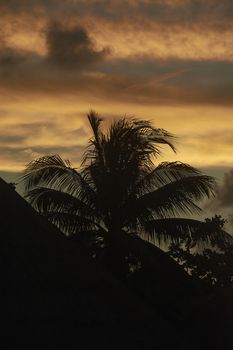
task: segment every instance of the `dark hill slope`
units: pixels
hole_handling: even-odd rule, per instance
[[[82,349],[90,349],[100,346],[104,349],[126,349],[135,348],[141,349],[156,343],[159,347],[172,348],[176,343],[181,345],[184,341],[183,336],[179,336],[167,320],[153,310],[142,300],[130,292],[117,280],[95,262],[89,258],[87,253],[80,243],[69,240],[57,229],[34,211],[31,206],[0,178],[0,258],[1,290],[0,294],[1,322],[2,331],[8,332],[12,335],[9,339],[15,342],[18,336],[23,340],[26,348],[35,348],[35,344],[42,346],[48,335],[54,340],[51,349],[56,348],[55,344],[62,345],[64,349],[70,348],[68,343],[76,342]],[[165,337],[167,331],[171,334],[172,338]]]

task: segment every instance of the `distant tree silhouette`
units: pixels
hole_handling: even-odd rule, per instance
[[[192,240],[171,243],[169,249],[169,255],[182,265],[185,270],[192,275],[201,279],[210,285],[218,287],[233,287],[233,237],[226,233],[223,235],[223,231],[226,220],[220,215],[216,215],[210,219],[206,217],[206,226],[208,226],[212,233],[209,242],[209,246],[199,251],[195,251],[198,245],[198,241],[194,236]]]
[[[35,209],[55,224],[67,235],[72,235],[76,234],[95,246],[95,254],[104,247],[118,246],[118,255],[122,254],[121,261],[128,261],[130,268],[141,266],[139,262],[125,253],[119,238],[126,234],[133,234],[143,239],[159,243],[169,241],[177,242],[181,239],[199,238],[206,241],[211,236],[211,230],[206,230],[205,235],[199,235],[200,228],[203,224],[197,220],[184,218],[177,216],[201,212],[201,208],[195,203],[213,194],[215,182],[213,178],[205,175],[195,168],[180,162],[163,162],[155,166],[154,162],[161,153],[161,145],[169,146],[175,153],[174,136],[165,130],[156,128],[148,121],[129,118],[123,118],[113,122],[105,134],[101,129],[102,120],[97,113],[92,111],[87,115],[93,134],[85,153],[80,169],[73,168],[69,160],[62,160],[59,155],[48,155],[30,162],[26,168],[23,178],[25,184],[26,196]],[[109,248],[108,253],[108,259],[113,258],[114,254]]]

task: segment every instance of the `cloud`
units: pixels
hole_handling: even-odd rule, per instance
[[[68,68],[80,68],[94,65],[98,62],[104,60],[105,57],[108,51],[107,49],[99,50],[99,51],[95,49],[94,45],[87,32],[83,27],[79,26],[74,27],[70,29],[65,28],[58,22],[53,22],[49,24],[46,33],[46,39],[48,54],[47,59],[51,62],[60,66]]]
[[[22,143],[25,139],[25,137],[21,135],[17,135],[3,134],[0,133],[0,146],[1,146],[7,143],[8,144],[17,144],[15,145]]]
[[[80,27],[86,29],[90,35],[89,39],[95,43],[95,48],[91,47],[95,52],[104,53],[105,47],[111,47],[111,57],[116,58],[136,57],[141,60],[143,56],[162,59],[175,57],[186,59],[226,60],[231,61],[233,57],[233,45],[232,38],[233,22],[230,14],[233,6],[231,1],[225,0],[220,2],[216,0],[172,1],[141,1],[101,0],[97,1],[69,0],[7,1],[0,1],[0,15],[2,26],[10,33],[9,38],[10,43],[25,49],[29,46],[38,53],[43,54],[46,47],[40,32],[46,28],[48,23],[59,23],[60,33],[63,27],[65,31]]]
[[[80,156],[84,149],[83,145],[87,142],[89,134],[84,127],[85,125],[76,115],[76,124],[74,119],[71,125],[68,119],[72,119],[72,114],[70,118],[67,115],[64,124],[61,117],[59,121],[55,116],[47,121],[37,116],[35,122],[20,122],[20,117],[12,124],[3,124],[1,119],[0,144],[1,169],[12,170],[21,168],[30,161],[46,154],[60,154],[65,158],[67,158],[77,164],[80,160]],[[7,118],[10,119],[11,115]]]
[[[123,113],[133,113],[141,117],[155,115],[161,125],[168,129],[173,128],[175,133],[184,135],[184,146],[181,152],[182,160],[196,164],[225,164],[232,166],[231,108],[233,103],[233,71],[232,12],[233,2],[229,0],[92,0],[0,0],[0,19],[1,23],[0,44],[0,124],[3,131],[0,135],[2,152],[1,157],[1,167],[7,169],[11,167],[19,169],[35,155],[47,152],[63,152],[69,158],[75,159],[75,147],[81,147],[88,138],[77,119],[76,112],[80,112],[78,119],[82,118],[82,113],[92,107],[103,113],[110,112],[115,115]],[[71,111],[76,116],[70,121]],[[214,143],[215,150],[211,151]]]
[[[229,215],[228,218],[228,222],[232,232],[233,228],[233,215]]]
[[[223,184],[218,188],[217,195],[217,201],[219,206],[222,207],[233,207],[233,169],[224,174]]]
[[[10,148],[17,146],[25,148],[32,145],[37,148],[36,152],[38,152],[38,149],[47,148],[51,148],[56,147],[59,143],[63,145],[62,147],[66,148],[71,146],[80,146],[84,140],[88,139],[88,134],[83,124],[74,129],[74,125],[69,125],[67,116],[66,122],[66,126],[62,125],[62,121],[58,122],[57,120],[51,121],[37,121],[33,123],[16,123],[13,125],[5,125],[0,132],[0,143],[1,147]]]
[[[9,44],[4,36],[4,33],[0,32],[0,62],[4,67],[9,66],[13,67],[18,64],[28,61],[28,64],[33,63],[42,63],[43,65],[54,64],[60,68],[81,69],[84,67],[88,67],[96,65],[99,62],[103,61],[109,52],[109,49],[105,48],[101,50],[97,50],[92,39],[91,40],[85,27],[79,26],[68,28],[61,24],[62,23],[52,21],[44,28],[43,33],[46,45],[46,54],[41,55],[28,49],[28,50],[18,48],[9,46]]]
[[[228,231],[233,233],[233,169],[231,169],[225,173],[221,185],[218,186],[217,190],[216,197],[208,206],[211,211],[215,213],[218,212],[225,218],[226,218],[227,222],[226,227]]]
[[[134,59],[116,59],[106,60],[107,50],[96,50],[86,30],[80,27],[74,27],[66,29],[61,25],[52,22],[45,33],[47,40],[47,54],[43,56],[30,51],[13,49],[3,45],[0,49],[0,88],[4,91],[15,91],[20,94],[25,93],[30,94],[34,93],[58,95],[71,94],[81,98],[92,99],[94,95],[97,100],[108,98],[109,100],[145,104],[196,104],[233,105],[233,63],[229,62],[198,61],[171,59],[164,60],[160,59],[154,60],[145,58],[139,62]]]
[[[191,136],[196,136],[194,137],[198,138],[198,142],[202,143],[207,141],[209,144],[213,144],[215,148],[221,150],[222,152],[226,151],[226,147],[228,147],[229,151],[230,152],[233,145],[233,125],[228,125],[228,129],[225,128],[227,127],[223,125],[221,129],[219,130],[215,130],[210,127],[209,132],[201,133],[196,133]]]
[[[26,59],[26,56],[21,52],[7,47],[3,49],[0,49],[0,65],[5,67],[10,66],[14,66],[21,63],[22,62]]]
[[[26,13],[24,12],[37,13],[44,15],[51,11],[51,16],[59,15],[76,16],[94,15],[97,17],[112,21],[113,19],[118,20],[119,18],[134,21],[138,17],[141,19],[146,17],[147,19],[172,23],[176,22],[189,24],[193,22],[205,20],[205,25],[210,25],[214,24],[221,28],[224,24],[219,22],[224,18],[226,21],[232,19],[233,7],[232,0],[204,0],[191,0],[187,1],[181,0],[127,0],[129,1],[121,0],[91,0],[87,1],[79,0],[27,0],[23,1],[13,0],[0,0],[0,7],[3,12]]]
[[[218,184],[216,191],[216,196],[210,203],[209,201],[206,205],[206,209],[207,208],[213,212],[218,212],[223,213],[224,216],[227,217],[228,223],[231,224],[233,223],[232,218],[233,220],[233,214],[232,216],[233,210],[233,170],[232,168],[225,172],[223,177],[221,183]]]

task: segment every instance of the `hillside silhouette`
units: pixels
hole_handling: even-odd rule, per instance
[[[180,340],[169,320],[163,317],[159,311],[155,313],[147,302],[131,292],[121,283],[111,275],[98,263],[91,260],[81,243],[76,240],[70,240],[66,237],[55,227],[40,215],[9,185],[0,178],[1,242],[1,323],[4,330],[22,338],[30,345],[47,339],[48,335],[53,336],[55,341],[60,336],[65,341],[74,341],[78,344],[88,349],[98,344],[105,348],[117,348],[127,348],[126,343],[129,346],[141,348],[154,342],[160,343],[169,347]],[[165,329],[173,334],[172,342],[165,337],[159,340],[157,336],[163,334]],[[126,347],[123,347],[119,338],[120,333]],[[35,340],[29,340],[31,336]],[[106,335],[100,337],[101,333]]]

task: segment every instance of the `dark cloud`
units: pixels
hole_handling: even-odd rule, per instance
[[[53,0],[25,0],[21,1],[15,0],[0,0],[0,6],[2,13],[10,12],[11,13],[16,13],[20,14],[23,12],[31,12],[31,15],[32,13],[41,11],[43,9],[48,9],[54,7],[55,9],[55,1]],[[67,3],[70,1],[65,0],[63,1]]]
[[[102,50],[96,50],[93,42],[90,38],[86,29],[80,26],[69,28],[64,27],[61,23],[52,21],[44,30],[44,34],[47,47],[47,54],[44,58],[30,51],[16,49],[8,46],[3,34],[0,32],[0,63],[1,67],[5,68],[9,67],[14,68],[18,65],[26,62],[30,69],[30,64],[40,64],[44,66],[49,64],[53,64],[59,66],[59,68],[82,69],[87,67],[89,68],[104,60],[109,51],[110,50],[106,48]]]
[[[218,185],[216,188],[215,197],[211,199],[204,202],[203,209],[207,212],[210,217],[217,214],[220,215],[227,220],[226,226],[226,230],[233,233],[233,171],[232,167],[213,167],[211,168],[201,168],[205,173],[209,175],[214,176],[217,181]]]
[[[7,67],[8,66],[14,66],[23,62],[27,57],[22,51],[18,51],[7,47],[3,47],[5,48],[0,49],[0,65],[3,66]]]
[[[115,1],[105,0],[91,1],[75,0],[26,0],[22,1],[16,0],[0,0],[0,7],[2,12],[25,13],[46,15],[51,17],[78,16],[92,16],[106,20],[112,21],[113,19],[117,21],[120,19],[131,23],[145,25],[144,19],[160,23],[177,23],[181,25],[191,25],[198,22],[205,26],[215,26],[220,30],[226,27],[229,22],[233,17],[233,2],[230,0],[209,0],[171,1],[163,1],[159,0],[143,1],[139,0],[131,1],[119,0]]]
[[[46,34],[46,40],[48,52],[48,60],[51,62],[63,67],[70,68],[77,67],[75,68],[80,68],[94,65],[100,61],[104,59],[108,51],[107,49],[101,50],[99,51],[94,48],[94,45],[89,36],[87,32],[83,27],[79,26],[69,29],[63,27],[60,23],[56,22],[51,22],[48,27]]]
[[[139,60],[131,59],[105,60],[109,49],[97,50],[94,43],[90,38],[89,32],[82,26],[67,26],[57,21],[50,21],[44,30],[47,48],[47,55],[41,56],[34,52],[9,48],[5,39],[0,40],[0,88],[7,91],[14,90],[22,93],[73,94],[91,99],[93,95],[97,99],[105,98],[118,101],[151,104],[199,104],[232,105],[233,101],[233,63],[224,61],[201,61],[170,59],[165,60],[143,57]],[[50,10],[58,2],[57,9],[61,9],[62,4],[66,3],[68,8],[77,7],[82,11],[94,8],[98,2],[91,2],[91,6],[81,1],[66,1],[62,2],[48,1],[11,1],[7,2],[0,0],[0,5],[7,7],[13,11],[22,8],[26,9],[50,6]],[[173,12],[178,7],[185,7],[184,2],[180,2],[179,6],[162,5],[160,1],[143,4],[139,0],[131,11],[137,11],[141,7],[145,13],[147,8],[157,7],[166,8]],[[100,0],[99,4],[100,8],[99,13],[105,14],[108,10],[103,8],[106,2]],[[121,8],[122,1],[110,3],[110,8],[115,6]],[[222,14],[225,7],[214,2],[216,6]],[[224,4],[229,7],[227,0]],[[128,2],[125,6],[132,6]],[[48,10],[48,17],[52,13]]]
[[[226,227],[228,231],[233,233],[233,169],[232,169],[227,172],[224,175],[222,184],[217,188],[216,198],[209,205],[209,207],[213,213],[219,212],[221,213],[223,217],[227,219],[227,223]]]
[[[174,103],[215,104],[232,105],[233,101],[233,63],[224,61],[205,61],[181,60],[168,59],[166,60],[150,60],[146,58],[140,62],[127,60],[116,60],[100,67],[100,70],[108,75],[109,77],[114,75],[118,93],[115,91],[117,95],[121,94],[123,99],[149,103]],[[111,86],[107,91],[112,91]],[[114,90],[114,80],[112,85]],[[122,78],[122,84],[119,82]]]
[[[15,144],[22,143],[25,139],[25,137],[21,135],[9,135],[0,133],[0,145],[5,144]]]
[[[174,104],[233,105],[233,63],[227,62],[215,62],[205,61],[201,62],[178,60],[160,60],[136,62],[132,61],[120,61],[100,63],[94,62],[95,54],[92,55],[88,63],[78,61],[77,54],[60,58],[54,55],[51,62],[51,56],[45,57],[30,53],[19,56],[11,50],[12,56],[4,60],[5,64],[0,65],[0,87],[5,90],[14,90],[22,93],[61,94],[68,94],[85,97],[92,103],[92,95],[97,99],[106,98],[110,100],[138,103],[157,104]],[[72,69],[72,74],[66,69],[69,65]],[[0,59],[4,59],[3,53]],[[73,66],[74,63],[81,66]],[[15,57],[20,57],[17,61]]]
[[[223,180],[223,184],[218,188],[217,195],[217,203],[219,207],[233,207],[233,169],[226,173],[225,174]]]
[[[214,177],[218,182],[222,180],[224,176],[224,174],[230,171],[231,169],[232,168],[228,166],[224,166],[216,165],[215,166],[211,165],[213,166],[200,167],[200,170],[204,173]]]
[[[27,161],[27,159],[30,159],[28,155],[30,154],[28,153],[32,153],[32,152],[31,148],[30,151],[27,147],[23,146],[20,147],[16,145],[11,147],[7,146],[1,146],[0,149],[0,153],[1,161],[5,160],[6,159],[15,159],[16,157],[16,163],[18,159],[20,159],[20,163]]]
[[[228,215],[227,221],[228,223],[229,229],[232,234],[233,230],[233,215]]]

